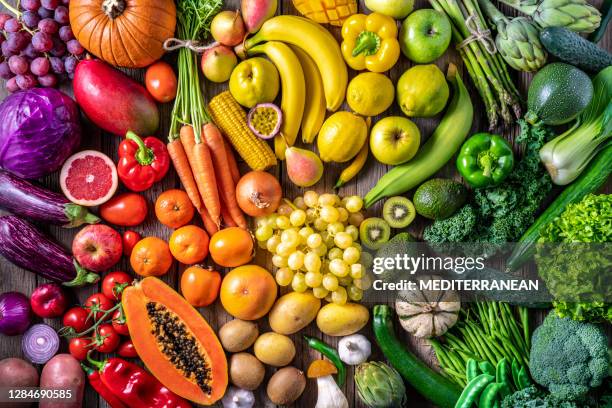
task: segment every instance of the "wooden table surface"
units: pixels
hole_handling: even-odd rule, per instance
[[[162,182],[158,183],[144,193],[150,206],[149,214],[145,223],[134,229],[143,236],[156,236],[166,240],[172,231],[156,221],[152,208],[156,198],[160,193],[168,189],[181,187],[175,172],[171,170]],[[39,284],[47,283],[45,279],[16,267],[0,257],[0,293],[17,290],[29,295]],[[475,115],[472,131],[482,131],[488,128],[482,103],[457,54],[452,47],[435,63],[445,72],[449,62],[457,64],[462,77],[466,83],[475,106]],[[364,195],[389,168],[379,163],[370,155],[368,163],[356,178],[340,190],[339,195]],[[103,132],[83,119],[84,129],[81,150],[88,149],[100,150],[116,160],[120,138]],[[309,349],[302,339],[301,335],[321,336],[315,325],[311,325],[299,333],[291,336],[297,346],[297,355],[292,365],[305,370],[312,359],[320,358],[320,354]],[[200,309],[201,313],[214,328],[218,328],[231,318],[217,301],[214,305]],[[409,336],[404,331],[398,331],[408,347],[431,364],[433,359],[432,351],[424,342]],[[320,193],[331,191],[341,170],[342,165],[327,165],[323,178],[314,188]],[[0,359],[13,356],[22,357],[20,346],[20,336],[14,337],[0,337]],[[293,185],[287,177],[284,164],[270,170],[282,181],[284,196],[292,199],[306,191]],[[69,248],[77,229],[64,229],[56,227],[40,226]],[[296,402],[295,407],[314,407],[317,395],[315,382],[310,380],[302,397]],[[351,407],[365,407],[356,394],[352,378],[353,370],[349,368],[347,384],[343,388]],[[157,136],[165,140],[168,132],[172,104],[161,105],[161,124]],[[83,406],[89,408],[109,406],[88,386]],[[424,139],[430,135],[439,121],[437,117],[432,119],[415,119]],[[175,263],[163,280],[173,287],[178,289],[178,280],[185,266]],[[72,291],[75,304],[82,302],[90,295],[100,290],[98,284]],[[404,71],[412,65],[404,56],[388,74],[395,83]],[[510,71],[523,96],[526,92],[531,75]],[[433,406],[408,387],[409,406],[413,408]],[[268,368],[265,382],[257,393],[257,407],[273,406],[266,398],[265,385],[273,370]],[[219,85],[206,82],[204,86],[207,101],[226,88],[225,84]],[[254,262],[273,270],[269,255],[263,250],[258,250]],[[278,14],[298,14],[289,0],[280,0]],[[48,187],[60,192],[58,174],[54,174],[41,181]],[[458,178],[452,159],[440,172],[440,176]],[[418,236],[425,224],[420,218],[410,226],[409,231]],[[519,130],[515,127],[497,129],[498,133],[512,138]],[[609,29],[600,45],[612,50],[612,36]],[[123,258],[115,269],[131,272],[128,260]],[[240,0],[226,0],[226,9],[239,9]],[[382,116],[401,115],[400,107],[394,105]],[[258,322],[261,333],[269,331],[267,319],[263,318]],[[144,70],[128,72],[137,80],[143,80]],[[44,320],[57,329],[61,326],[60,319]],[[368,215],[379,214],[381,203],[368,210]],[[416,8],[427,8],[428,4],[426,0],[416,0]],[[176,55],[171,54],[164,57],[169,63],[176,63]],[[369,324],[362,332],[374,341]],[[382,359],[381,353],[375,348],[372,360]],[[331,344],[337,344],[337,338],[322,336]],[[338,38],[340,29],[327,26]],[[361,0],[359,7],[360,12],[368,12]],[[62,89],[71,95],[70,85],[65,85]],[[67,344],[63,340],[61,350],[66,352]],[[6,90],[2,87],[0,97],[6,97]],[[501,7],[508,14],[512,13],[508,7]],[[243,162],[240,170],[248,169]],[[596,0],[595,5],[599,7],[601,0]],[[124,192],[124,188],[120,186],[118,192]],[[350,72],[351,78],[356,73]]]

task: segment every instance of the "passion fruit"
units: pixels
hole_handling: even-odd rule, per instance
[[[267,140],[275,137],[279,133],[282,123],[283,118],[281,109],[273,103],[259,103],[248,112],[248,126],[254,134],[262,139]]]

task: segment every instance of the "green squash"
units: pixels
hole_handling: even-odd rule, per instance
[[[554,63],[546,66],[535,75],[528,91],[528,111],[524,118],[531,124],[542,123],[548,125],[559,125],[567,123],[576,118],[589,103],[593,95],[593,85],[588,75],[579,69],[571,65],[563,63]]]

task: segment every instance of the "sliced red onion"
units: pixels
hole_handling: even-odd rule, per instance
[[[22,342],[22,351],[27,359],[36,364],[44,364],[54,356],[58,352],[60,341],[59,336],[53,328],[45,324],[35,324],[23,335]]]
[[[0,295],[0,333],[9,336],[21,334],[29,327],[31,314],[30,303],[28,297],[21,293],[17,292],[8,292]]]

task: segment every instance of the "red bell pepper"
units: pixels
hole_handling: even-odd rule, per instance
[[[127,407],[134,408],[188,408],[193,406],[190,403],[172,392],[162,384],[153,376],[139,366],[119,358],[113,358],[103,361],[96,361],[91,359],[88,354],[87,360],[97,368],[102,384]]]
[[[111,408],[130,408],[122,402],[118,397],[114,395],[112,391],[106,387],[106,385],[102,383],[101,378],[99,372],[86,365],[81,363],[81,366],[88,376],[89,382],[92,387],[107,403]]]
[[[160,181],[166,174],[170,165],[170,158],[165,143],[155,137],[150,136],[143,140],[139,136],[129,130],[125,139],[119,144],[119,161],[117,167],[118,176],[125,186],[132,191],[139,192],[147,190],[156,182]]]

